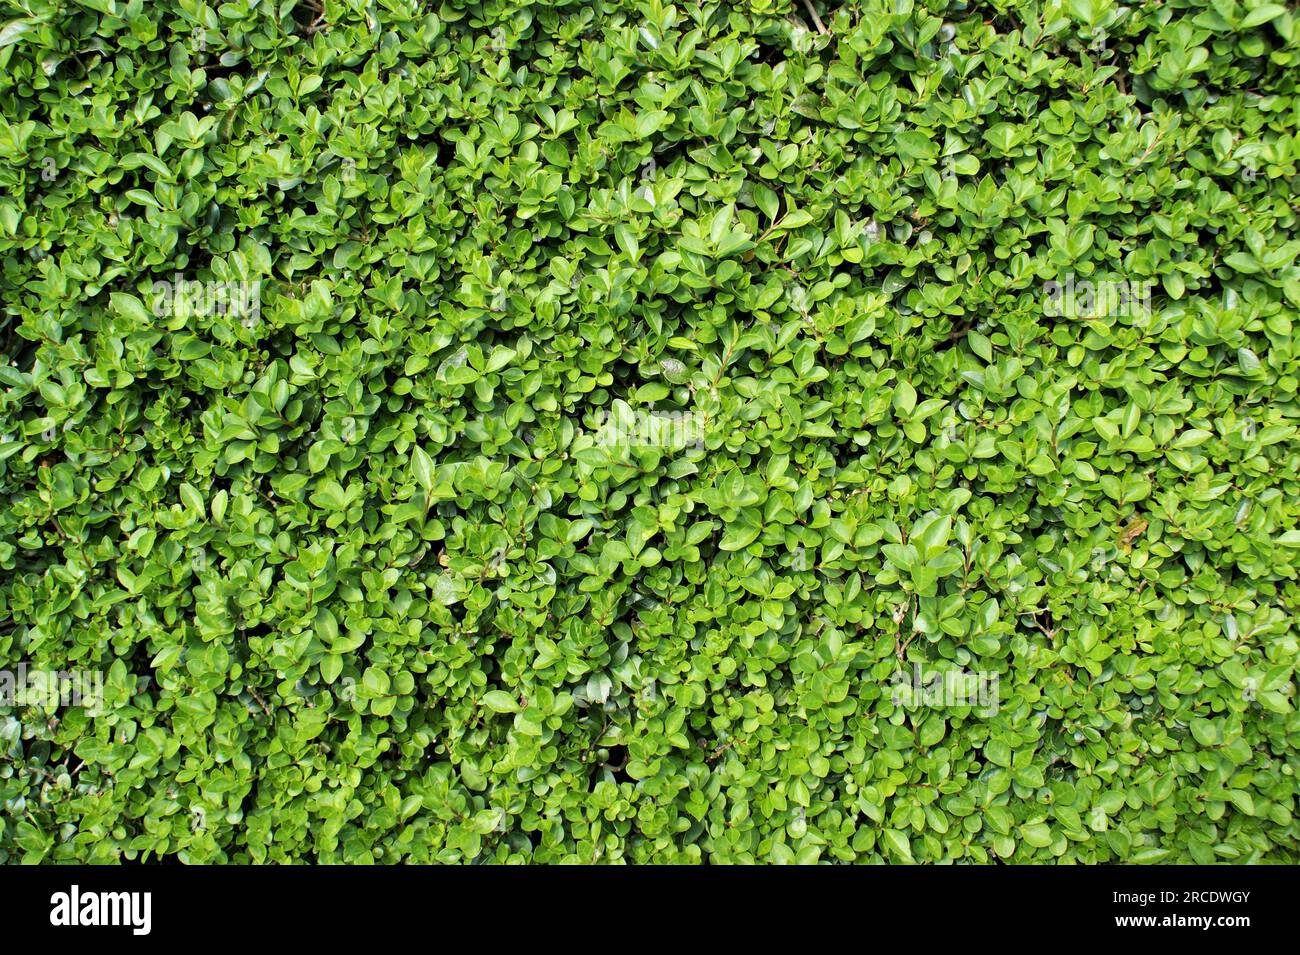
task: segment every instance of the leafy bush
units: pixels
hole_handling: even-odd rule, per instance
[[[14,685],[0,715],[0,861],[412,861],[1297,862],[1300,725],[1294,707],[1300,557],[1296,315],[1300,44],[1293,12],[1259,0],[1120,5],[1104,0],[706,0],[441,0],[9,1],[0,25],[0,492],[0,660],[9,675],[84,670],[103,683],[76,705]]]

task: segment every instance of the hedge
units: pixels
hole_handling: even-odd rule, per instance
[[[1295,710],[1300,507],[1297,385],[1300,39],[1292,10],[1256,0],[1119,5],[1107,0],[580,0],[226,0],[8,0],[0,28],[0,862],[1297,863],[1300,721]]]

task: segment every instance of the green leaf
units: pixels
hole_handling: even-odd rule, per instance
[[[483,704],[496,713],[513,713],[519,711],[519,705],[511,695],[501,690],[493,690],[484,694],[482,698]]]
[[[417,483],[427,492],[432,492],[435,486],[435,467],[432,460],[428,454],[417,446],[413,446],[411,452],[411,472]]]
[[[895,386],[893,393],[893,406],[900,416],[905,418],[910,415],[916,405],[917,393],[911,384],[905,381],[900,381]]]
[[[904,862],[911,864],[914,860],[908,838],[903,832],[895,829],[884,829],[881,834],[884,845],[894,857]]]

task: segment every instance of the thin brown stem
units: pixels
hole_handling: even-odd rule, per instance
[[[819,34],[828,36],[829,32],[817,12],[811,0],[803,0],[803,4],[812,18]]]

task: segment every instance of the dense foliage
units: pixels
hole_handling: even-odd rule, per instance
[[[103,673],[97,706],[14,698],[0,708],[0,861],[410,861],[1297,862],[1300,725],[1294,706],[1300,556],[1296,347],[1300,41],[1294,12],[1266,0],[1178,0],[1125,7],[1103,0],[736,0],[670,4],[661,0],[227,0],[5,0],[0,25],[0,667]],[[951,702],[972,680],[993,693]]]

